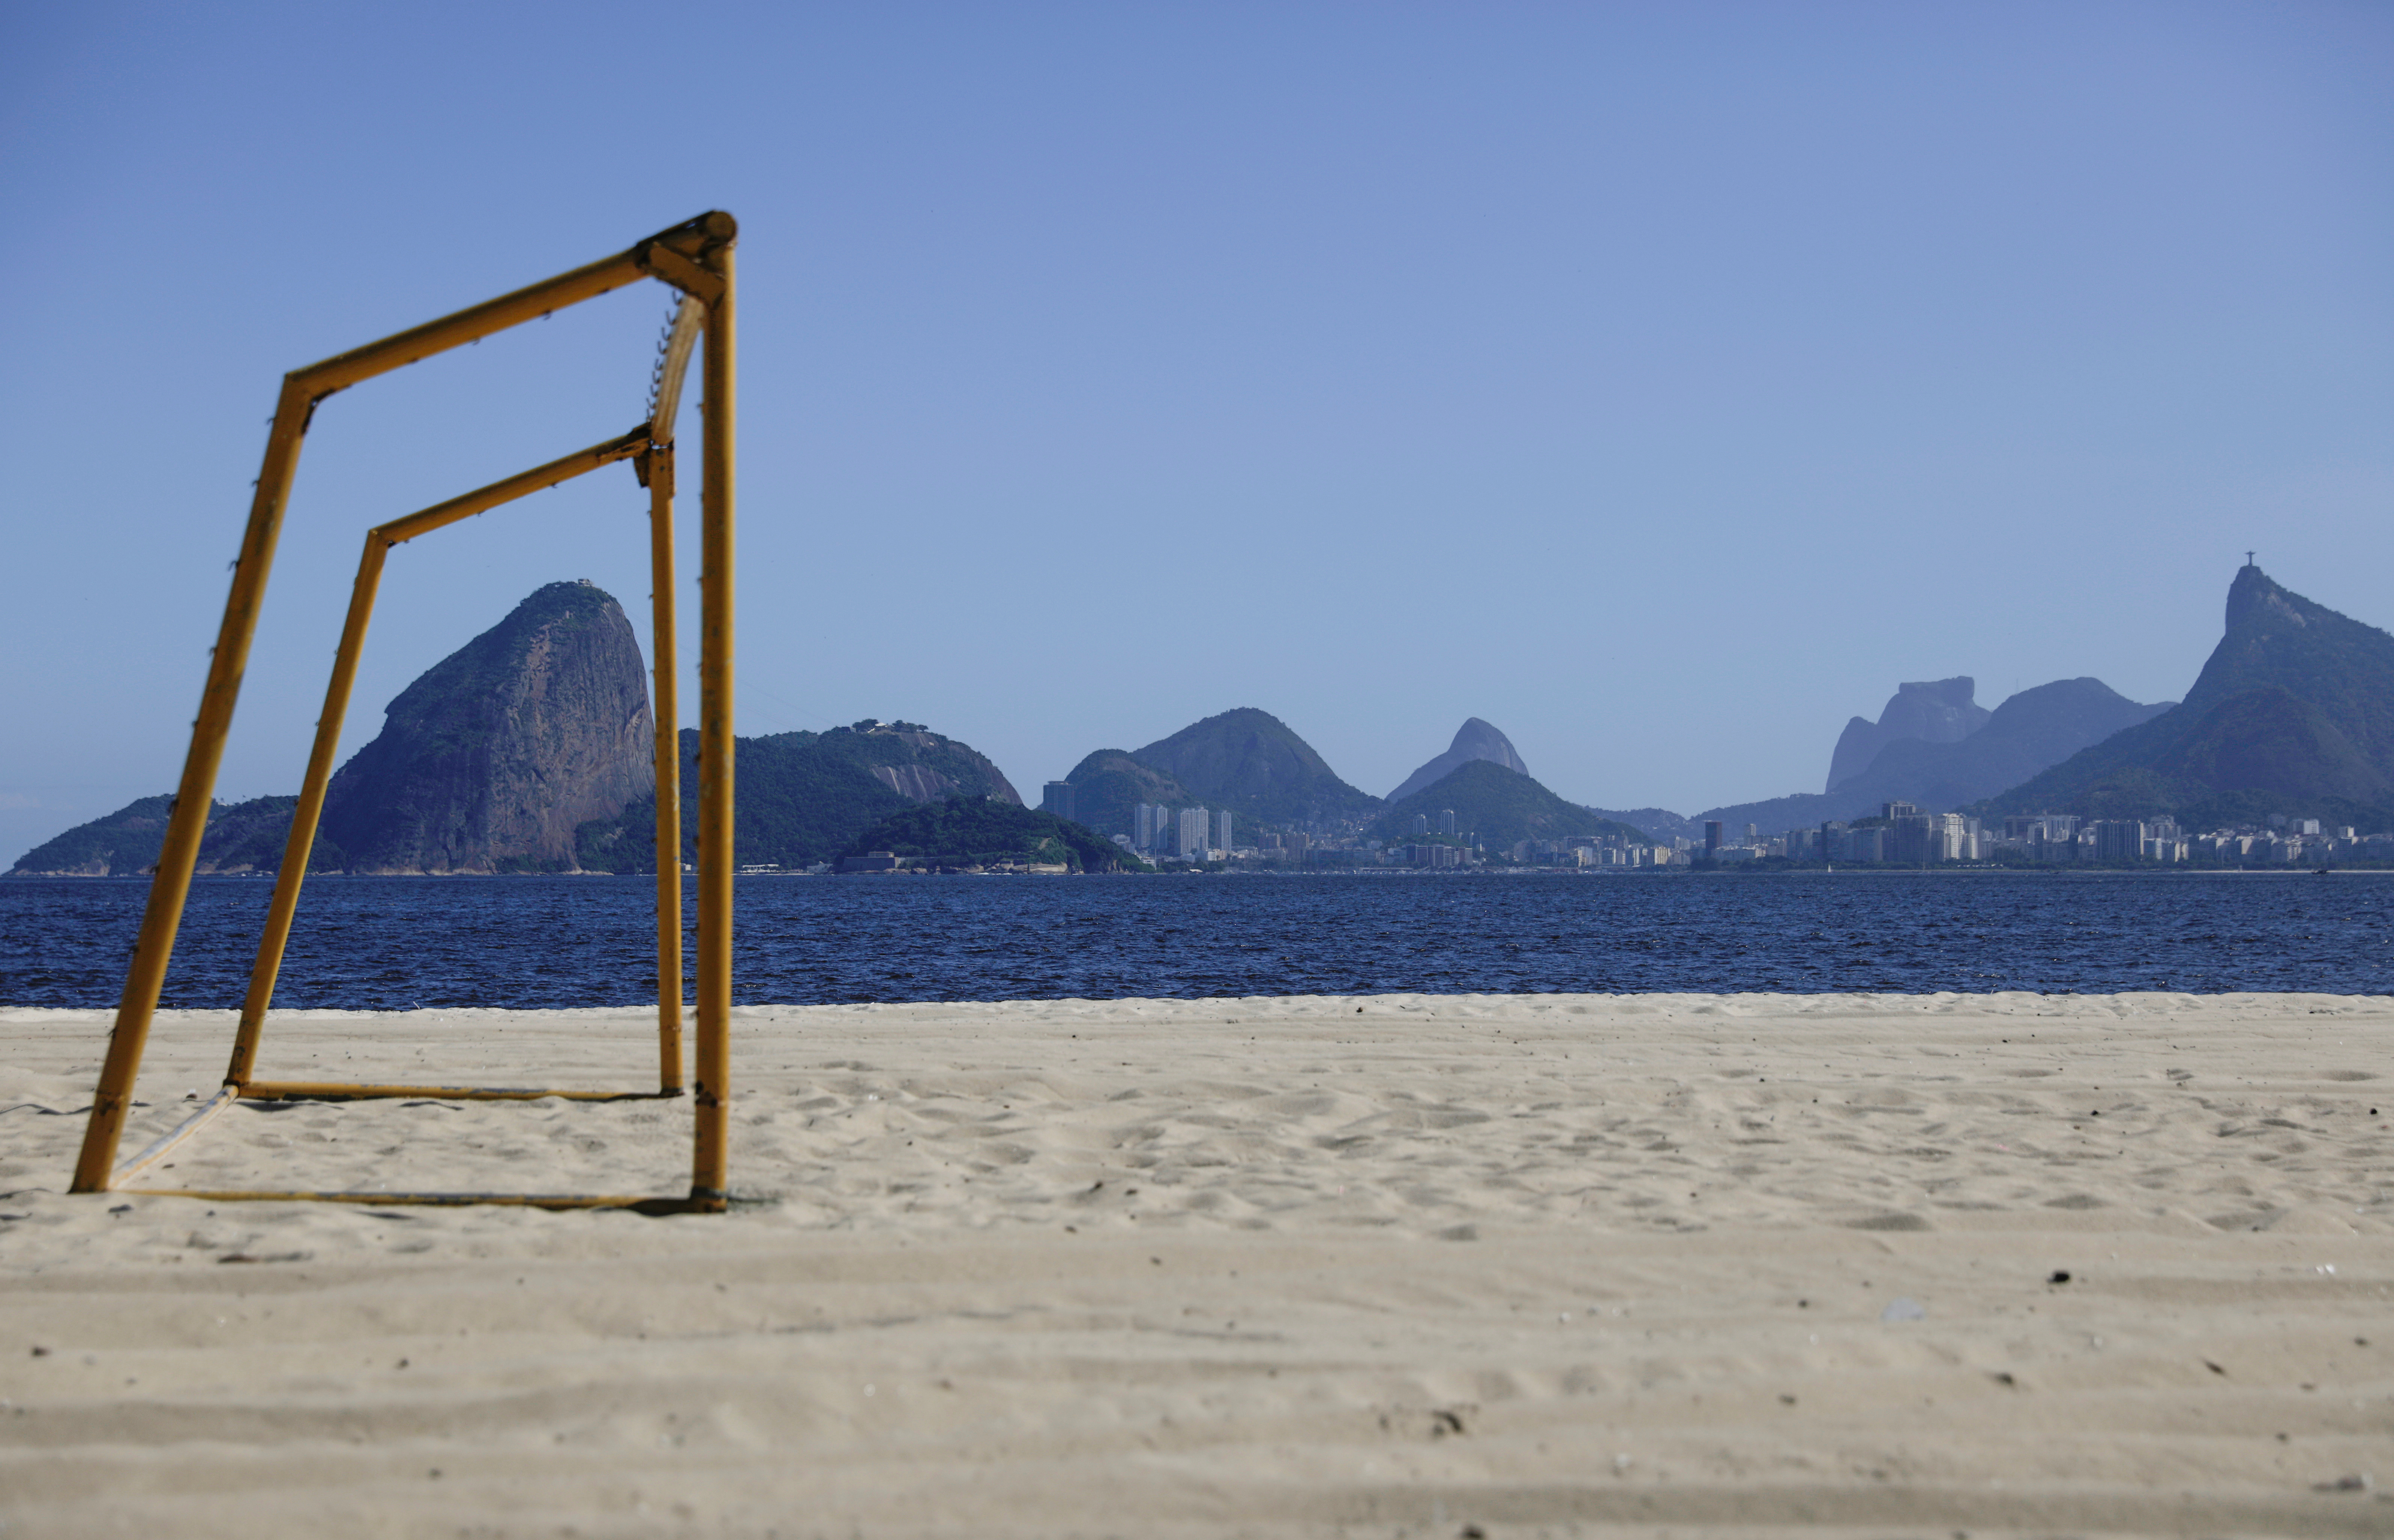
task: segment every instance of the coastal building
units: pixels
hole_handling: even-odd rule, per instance
[[[1203,862],[1207,858],[1210,823],[1208,810],[1203,808],[1180,809],[1177,817],[1172,853],[1183,861]]]
[[[1457,833],[1456,813],[1453,809],[1440,810],[1439,818],[1439,833],[1452,836]]]
[[[2140,820],[2103,820],[2092,824],[2094,859],[2106,862],[2134,860],[2142,857],[2148,829]]]
[[[1716,859],[1723,845],[1723,822],[1717,820],[1710,820],[1703,823],[1703,855],[1706,860]]]
[[[1076,817],[1074,794],[1075,788],[1067,781],[1049,781],[1044,784],[1041,810],[1070,820]]]
[[[1931,818],[1915,810],[1889,814],[1883,859],[1901,864],[1925,864],[1932,859],[1930,849]],[[1910,803],[1888,803],[1887,807],[1911,809]]]
[[[1234,849],[1233,831],[1233,812],[1229,809],[1218,809],[1214,815],[1213,843],[1215,848],[1227,851]]]
[[[2005,820],[2004,842],[2032,861],[2045,862],[2076,860],[2079,820],[2075,815],[2043,813],[2032,815],[2012,815]]]

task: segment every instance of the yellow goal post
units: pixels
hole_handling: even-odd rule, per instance
[[[726,1206],[733,824],[732,733],[735,369],[733,218],[714,211],[652,236],[614,256],[285,375],[218,637],[71,1186],[72,1192],[151,1191],[129,1185],[238,1099],[477,1099],[677,1097],[682,1093],[681,884],[674,593],[674,434],[684,374],[704,338],[699,802],[693,1172],[688,1197],[630,1197],[557,1193],[248,1191],[176,1193],[216,1201],[274,1199],[391,1204],[514,1204],[553,1208],[634,1207],[651,1212],[721,1212]],[[299,896],[385,557],[390,547],[588,471],[629,459],[650,495],[655,738],[659,1086],[655,1092],[260,1081],[254,1078],[257,1046]],[[217,775],[305,434],[319,402],[349,386],[649,277],[666,283],[680,297],[658,367],[649,420],[629,432],[370,531],[222,1087],[178,1126],[121,1166],[115,1157],[206,825]]]

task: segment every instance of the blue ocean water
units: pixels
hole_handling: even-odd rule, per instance
[[[2394,874],[1809,874],[1666,876],[1325,875],[1220,878],[754,877],[738,884],[734,989],[743,1004],[1416,992],[1873,991],[2233,991],[2394,992]],[[652,888],[644,878],[332,878],[309,884],[275,1001],[279,1007],[590,1007],[653,1001]],[[148,887],[132,879],[20,879],[0,884],[0,1006],[113,1007]],[[271,885],[261,879],[204,878],[194,884],[163,1002],[178,1007],[238,1007]]]

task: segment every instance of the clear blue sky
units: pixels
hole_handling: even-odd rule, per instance
[[[711,206],[743,220],[742,731],[908,717],[986,749],[1029,795],[1097,746],[1133,747],[1234,704],[1278,713],[1357,785],[1383,794],[1476,713],[1507,731],[1538,777],[1575,800],[1680,809],[1818,788],[1838,728],[1908,679],[1973,673],[1983,704],[2045,679],[2093,673],[2138,700],[2176,697],[2202,665],[2243,549],[2295,590],[2382,626],[2394,606],[2394,7],[2173,2],[2160,5],[1137,5],[17,7],[0,63],[8,467],[0,858],[175,779],[281,373],[599,255]],[[635,424],[664,292],[648,284],[335,398],[312,432],[219,796],[295,790],[362,528]],[[393,560],[349,741],[372,735],[382,702],[545,580],[589,576],[643,612],[641,494],[616,469],[401,550]]]

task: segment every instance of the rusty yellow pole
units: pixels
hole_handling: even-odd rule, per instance
[[[706,270],[722,279],[721,292],[710,302],[706,323],[704,387],[700,820],[697,967],[695,1152],[691,1206],[700,1211],[719,1211],[726,1207],[734,836],[734,741],[733,737],[735,323],[733,251],[729,238],[703,257]]]
[[[216,776],[232,716],[313,399],[299,381],[286,376],[280,398],[177,795],[157,863],[70,1191],[80,1193],[107,1191],[126,1112],[206,826]]]
[[[214,787],[304,437],[316,403],[336,390],[648,276],[705,299],[728,298],[729,265],[707,255],[736,238],[736,224],[729,215],[714,211],[642,241],[625,252],[285,375],[191,738],[71,1186],[77,1192],[105,1191],[206,825]]]
[[[238,1090],[251,1080],[263,1020],[271,998],[314,840],[365,632],[369,623],[388,544],[382,529],[368,531],[297,806],[294,812],[265,927],[257,951],[224,1084]]]
[[[652,448],[642,463],[651,494],[653,663],[652,721],[655,731],[655,838],[661,1094],[678,1095],[684,1087],[683,1044],[683,944],[677,686],[675,514],[677,428],[680,400],[692,353],[704,333],[706,304],[686,289],[675,312],[656,374],[650,425]],[[673,279],[698,278],[708,293],[719,296],[723,284],[716,275],[693,265],[691,273],[674,273]]]
[[[296,373],[317,398],[651,276],[659,278],[679,288],[687,288],[696,257],[709,242],[730,240],[736,227],[729,215],[714,211],[647,239],[625,252],[323,361]],[[698,282],[711,288],[707,274],[698,273]]]
[[[654,445],[648,455],[652,580],[652,717],[654,731],[658,1012],[660,1041],[660,1091],[677,1095],[685,1086],[681,1022],[683,994],[683,936],[675,586],[674,446],[668,441]],[[669,433],[669,423],[654,429]]]
[[[648,450],[648,433],[642,428],[368,531],[325,700],[249,983],[225,1083],[238,1088],[250,1083],[265,1015],[270,1007],[322,812],[363,642],[369,625],[388,550],[395,545]]]
[[[376,527],[374,533],[392,546],[620,461],[637,459],[651,447],[648,428],[644,425],[618,437],[596,444],[453,499]]]

